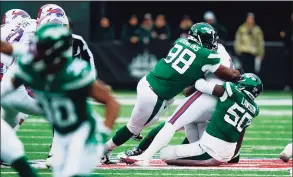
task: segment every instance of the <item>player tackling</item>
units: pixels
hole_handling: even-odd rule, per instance
[[[200,79],[195,83],[195,87],[198,91],[219,97],[219,101],[208,125],[200,140],[194,143],[179,145],[172,145],[162,148],[160,152],[160,157],[171,165],[206,165],[210,166],[219,165],[232,159],[236,150],[237,142],[241,136],[241,132],[247,128],[251,124],[253,119],[259,114],[259,108],[254,100],[263,90],[263,86],[259,77],[254,74],[247,73],[242,75],[241,79],[235,83],[227,82],[223,85],[219,85]],[[125,159],[126,163],[135,163],[138,165],[148,165],[148,161],[153,154],[148,154],[148,148],[145,152],[138,156],[130,157]]]
[[[218,45],[217,41],[218,37],[212,27],[205,23],[197,23],[191,27],[188,38],[181,38],[177,39],[173,47],[169,52],[166,58],[160,60],[152,71],[140,80],[137,86],[137,101],[132,112],[131,117],[126,126],[123,127],[118,130],[112,139],[107,142],[106,147],[105,155],[102,160],[103,163],[109,163],[109,157],[113,149],[123,144],[133,136],[138,136],[143,128],[151,125],[158,120],[162,111],[165,107],[169,106],[175,96],[184,90],[183,89],[193,84],[197,80],[204,76],[205,71],[213,73],[219,77],[230,81],[237,79],[240,73],[236,70],[221,65],[220,61],[220,57],[216,50]],[[197,99],[202,94],[200,93],[194,96],[193,101]]]

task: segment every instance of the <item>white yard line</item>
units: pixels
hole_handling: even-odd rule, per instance
[[[265,137],[259,138],[249,137],[245,137],[244,140],[247,141],[272,141],[270,140],[275,141],[292,141],[292,138],[273,138]],[[51,135],[37,136],[26,135],[22,136],[22,135],[17,137],[20,137],[18,138],[25,139],[51,139],[52,136]],[[184,137],[178,137],[174,136],[176,137],[171,138],[176,140],[177,139],[181,140]]]
[[[257,99],[256,102],[259,106],[292,106],[292,99]],[[117,101],[122,105],[134,105],[136,102],[136,98],[118,98]],[[171,105],[179,105],[183,103],[185,99],[181,98],[177,98],[179,99],[175,99],[174,103]],[[89,100],[90,103],[94,105],[102,105],[99,103],[95,102],[91,100]]]

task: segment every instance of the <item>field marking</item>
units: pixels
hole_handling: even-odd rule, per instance
[[[258,138],[248,137],[244,137],[244,140],[249,141],[256,141],[254,140],[261,141],[268,141],[272,140],[277,141],[292,141],[292,138]],[[52,136],[51,135],[49,136],[37,136],[26,135],[22,136],[18,136],[19,138],[23,138],[28,139],[26,138],[39,139],[51,139]],[[171,139],[182,139],[182,137],[174,137]]]
[[[227,176],[231,176],[248,177],[271,177],[276,177],[276,176],[280,177],[284,176],[288,177],[288,175],[275,175],[257,174],[251,174],[253,173],[245,174],[225,174],[207,173],[196,173],[192,174],[184,173],[125,173],[117,172],[119,173],[111,172],[107,172],[97,173],[95,172],[90,174],[99,175],[107,175],[112,174],[124,176],[134,175],[147,176],[152,176],[156,175],[163,176],[174,176],[172,175],[181,176],[223,176],[223,175]],[[37,174],[44,175],[50,175],[54,173],[46,172],[40,172]],[[1,172],[0,174],[19,174],[16,172]]]
[[[260,106],[292,106],[292,99],[256,99],[256,103]],[[134,105],[136,102],[136,98],[117,98],[117,101],[122,105]],[[171,105],[179,105],[183,103],[185,99],[183,98],[176,98],[173,104]],[[103,105],[100,103],[98,103],[94,101],[91,99],[89,99],[89,103],[91,103],[93,105]]]

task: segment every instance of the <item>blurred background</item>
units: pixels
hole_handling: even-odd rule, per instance
[[[214,2],[210,1],[206,2],[157,2],[153,1],[145,2],[106,2],[102,1],[90,2],[70,2],[50,1],[26,2],[20,1],[6,2],[0,1],[1,16],[8,10],[15,8],[19,8],[28,12],[32,18],[36,18],[39,9],[43,4],[52,3],[62,6],[70,20],[73,32],[84,37],[93,53],[95,58],[95,63],[99,78],[116,89],[134,90],[139,79],[151,70],[159,59],[166,56],[174,41],[179,37],[186,37],[191,24],[204,21],[211,24],[217,32],[220,38],[220,42],[225,46],[237,68],[243,67],[246,72],[253,72],[259,75],[263,81],[265,90],[292,90],[292,27],[293,21],[292,2]]]

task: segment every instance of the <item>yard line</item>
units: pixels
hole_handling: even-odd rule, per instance
[[[180,176],[223,176],[223,175],[227,176],[231,176],[248,177],[264,177],[262,176],[269,177],[273,177],[277,176],[280,177],[284,176],[288,177],[288,175],[276,175],[258,174],[251,174],[253,173],[245,174],[224,174],[210,173],[190,173],[144,173],[140,172],[130,173],[126,173],[116,172],[118,173],[112,172],[103,172],[99,173],[93,173],[91,174],[98,175],[109,175],[109,174],[125,176],[133,175],[148,176],[155,176],[153,175],[162,176],[175,176],[173,175]],[[37,174],[46,175],[50,175],[53,173],[49,172],[40,172]],[[19,174],[16,172],[1,172],[1,174]]]
[[[292,116],[292,112],[291,110],[287,111],[289,110],[261,110],[260,112],[260,116],[269,116],[265,118],[267,119],[267,118],[271,119],[271,117],[274,117],[273,120],[279,120],[279,118],[274,118],[277,116]],[[40,123],[48,123],[48,121],[42,118],[29,118],[25,120],[25,122]],[[125,123],[129,121],[130,116],[128,117],[120,117],[115,121],[118,123]],[[169,117],[165,116],[162,116],[159,121],[161,122],[166,120]],[[291,119],[286,118],[286,120],[288,119],[290,121],[292,118]]]
[[[256,102],[259,106],[291,106],[292,104],[292,99],[257,99]],[[118,98],[117,101],[122,105],[134,105],[136,102],[136,98]],[[185,99],[183,98],[177,98],[179,99],[175,99],[174,103],[171,105],[179,105],[183,103]],[[98,103],[94,101],[91,99],[89,99],[89,102],[93,105],[101,105],[101,103]]]
[[[262,138],[247,137],[245,138],[244,136],[244,140],[249,141],[253,140],[264,141],[274,140],[275,141],[292,141],[292,138],[264,138],[266,137]],[[52,136],[51,135],[47,136],[46,135],[42,136],[30,136],[32,135],[26,136],[27,135],[23,136],[17,136],[20,138],[24,138],[39,139],[51,139]],[[171,139],[181,139],[184,137],[176,137],[176,136]]]

